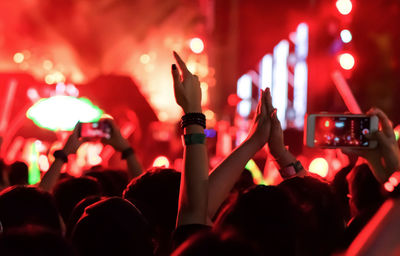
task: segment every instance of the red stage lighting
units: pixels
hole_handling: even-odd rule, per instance
[[[350,53],[344,53],[340,55],[339,54],[338,60],[339,58],[339,62],[342,68],[346,70],[350,70],[354,67],[355,63],[355,59],[354,58]]]
[[[352,8],[352,2],[349,0],[337,0],[336,2],[336,6],[339,12],[343,15],[347,15],[351,12]]]
[[[323,158],[314,158],[316,159],[312,160],[309,166],[309,172],[316,174],[322,177],[326,177],[328,174],[329,166],[327,161]]]
[[[190,48],[194,53],[199,54],[202,52],[203,52],[204,48],[204,44],[202,40],[201,39],[196,37],[197,38],[192,38],[190,41]]]

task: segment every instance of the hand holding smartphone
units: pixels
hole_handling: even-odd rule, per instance
[[[350,114],[334,114],[322,113],[320,114],[312,114],[307,116],[304,141],[306,145],[310,147],[331,148],[375,148],[377,145],[377,141],[368,139],[366,135],[378,131],[378,125],[379,121],[377,116],[360,115]]]
[[[101,120],[97,122],[83,123],[80,124],[80,132],[79,134],[81,138],[92,139],[100,139],[104,138],[109,139],[111,138],[111,134],[112,128],[110,124],[105,120]]]

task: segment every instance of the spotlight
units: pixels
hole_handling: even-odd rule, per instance
[[[199,54],[202,52],[203,52],[204,48],[204,44],[202,40],[201,39],[196,37],[197,38],[192,38],[190,41],[190,48],[194,53]]]
[[[346,70],[350,70],[354,67],[355,63],[355,59],[354,58],[351,54],[347,53],[346,53],[339,55],[339,62],[342,68]]]

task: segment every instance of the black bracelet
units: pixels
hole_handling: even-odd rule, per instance
[[[129,147],[125,149],[120,153],[122,153],[121,155],[121,159],[127,159],[130,155],[134,154],[134,151],[132,147]]]
[[[204,114],[202,113],[188,113],[181,117],[181,127],[182,129],[190,125],[194,125],[193,124],[202,126],[205,130],[206,126],[206,118]]]
[[[53,155],[56,159],[60,159],[61,160],[65,163],[69,162],[68,161],[68,157],[63,150],[56,150],[53,154]]]

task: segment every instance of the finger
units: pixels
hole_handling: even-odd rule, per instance
[[[81,123],[82,122],[78,121],[75,126],[72,132],[72,135],[79,137],[80,135]]]
[[[184,79],[185,78],[192,73],[187,69],[187,67],[185,63],[178,54],[174,51],[173,53],[176,60],[181,71],[182,71],[182,75]]]
[[[380,122],[382,127],[382,130],[386,136],[394,136],[394,133],[392,123],[385,113],[381,110],[377,108],[375,108],[370,110],[366,113],[369,115],[374,115],[378,116]]]
[[[262,91],[260,90],[261,94],[261,97],[259,99],[256,110],[256,115],[259,115],[261,112],[262,99],[263,95],[262,97]]]
[[[266,116],[268,112],[267,108],[266,95],[266,91],[264,91],[263,93],[262,91],[261,98],[261,114],[262,116]]]
[[[265,95],[267,108],[269,114],[271,115],[274,110],[272,103],[272,98],[270,90],[270,88],[266,88],[265,93],[266,91]]]
[[[376,131],[378,132],[375,132],[369,136],[368,137],[369,140],[377,140],[379,145],[384,146],[389,146],[390,144],[390,140],[380,131]]]

